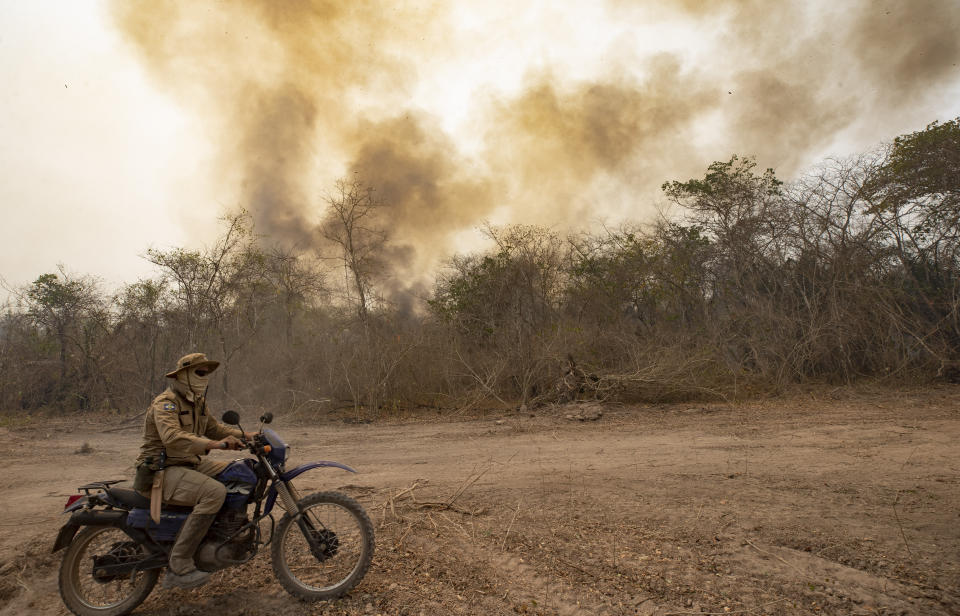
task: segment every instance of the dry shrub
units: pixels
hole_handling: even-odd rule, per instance
[[[0,318],[0,408],[31,410],[40,408],[141,410],[165,384],[162,374],[177,356],[200,349],[222,361],[210,391],[226,404],[316,415],[346,411],[362,421],[403,414],[411,409],[503,408],[584,398],[655,401],[746,396],[774,392],[797,383],[954,378],[960,329],[960,119],[906,135],[870,155],[826,163],[790,185],[740,156],[710,165],[703,178],[663,185],[680,214],[655,223],[566,236],[536,226],[485,227],[491,249],[452,257],[431,290],[406,291],[390,263],[405,247],[392,245],[387,230],[390,208],[357,182],[341,184],[339,197],[328,200],[319,246],[334,250],[325,260],[309,250],[280,249],[254,234],[250,217],[242,212],[225,218],[223,235],[204,250],[148,251],[159,277],[129,285],[107,298],[94,279],[67,273],[45,274],[19,293]]]

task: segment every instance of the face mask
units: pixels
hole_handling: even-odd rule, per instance
[[[180,371],[177,375],[177,381],[181,383],[189,389],[194,395],[199,397],[204,395],[208,385],[209,379],[209,372],[203,368]]]

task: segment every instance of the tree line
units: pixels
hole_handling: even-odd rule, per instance
[[[459,409],[494,404],[501,406],[533,405],[582,398],[645,400],[756,395],[807,382],[849,383],[865,379],[898,382],[957,376],[960,355],[960,118],[904,135],[865,155],[825,162],[791,183],[745,157],[710,164],[703,178],[664,183],[663,192],[675,208],[654,222],[565,235],[537,226],[484,226],[490,249],[451,257],[438,275],[429,298],[415,311],[396,304],[387,291],[390,204],[381,202],[371,184],[344,180],[326,201],[318,251],[282,249],[259,239],[246,212],[226,216],[220,236],[204,249],[148,250],[157,275],[106,294],[95,278],[61,268],[14,292],[0,319],[0,409],[140,410],[165,386],[163,374],[178,356],[199,349],[224,362],[213,384],[226,405],[250,405],[303,414],[347,407],[367,419],[409,408]]]

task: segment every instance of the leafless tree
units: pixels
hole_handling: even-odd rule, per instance
[[[226,230],[208,249],[191,251],[179,248],[164,252],[152,249],[147,252],[148,260],[160,267],[172,285],[174,293],[183,308],[182,312],[184,337],[180,346],[184,349],[194,349],[206,345],[205,334],[213,333],[222,360],[226,363],[248,342],[260,324],[260,312],[258,303],[265,300],[257,290],[264,276],[262,255],[256,246],[249,214],[243,211],[223,217]],[[217,371],[225,391],[229,389],[228,369]]]
[[[320,232],[324,240],[333,247],[336,254],[333,258],[341,262],[348,282],[348,287],[354,295],[357,316],[363,321],[367,318],[374,296],[373,284],[383,270],[384,262],[383,250],[387,240],[387,234],[378,216],[383,204],[376,195],[373,187],[357,179],[336,181],[334,194],[326,198],[327,207],[325,216],[320,227]]]

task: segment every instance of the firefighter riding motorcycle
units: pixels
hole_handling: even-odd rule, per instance
[[[316,461],[285,469],[290,449],[277,433],[264,426],[273,420],[269,412],[260,418],[260,431],[242,444],[254,457],[234,461],[215,477],[228,489],[225,501],[193,557],[202,571],[216,571],[245,563],[269,545],[273,571],[281,585],[294,596],[307,602],[339,598],[359,583],[369,568],[374,550],[374,531],[368,516],[359,502],[340,492],[322,492],[301,496],[292,481],[307,470],[330,467],[357,472],[348,466],[332,461]],[[120,481],[102,481],[84,485],[69,499],[64,512],[71,515],[57,537],[52,551],[65,550],[59,573],[59,588],[64,603],[76,616],[120,616],[128,614],[145,600],[168,565],[169,552],[181,527],[190,513],[190,508],[165,505],[151,516],[150,500]],[[239,415],[232,410],[223,414],[223,423],[239,426]],[[284,511],[278,520],[274,517],[275,505]]]

